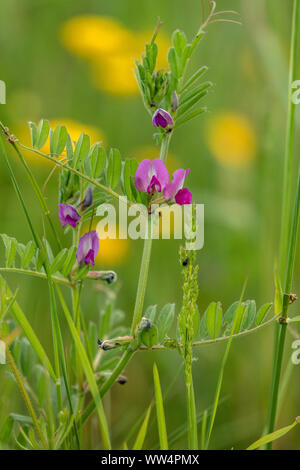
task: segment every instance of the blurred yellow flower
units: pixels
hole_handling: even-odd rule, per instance
[[[209,121],[206,129],[205,138],[208,147],[213,156],[222,164],[237,167],[247,165],[253,161],[255,157],[257,145],[256,135],[254,129],[246,116],[233,112],[224,112],[216,115]]]
[[[89,15],[84,16],[80,16],[69,19],[61,28],[61,40],[65,47],[78,56],[87,59],[97,59],[99,55],[115,53],[119,50],[130,50],[134,42],[134,38],[131,32],[114,19],[107,17]]]
[[[103,141],[104,134],[101,130],[94,126],[83,124],[77,121],[71,119],[65,118],[67,119],[60,119],[50,120],[50,127],[53,131],[57,125],[64,125],[66,126],[72,140],[73,141],[77,141],[81,134],[83,132],[89,135],[91,140],[91,145],[99,141]],[[23,124],[16,127],[16,135],[20,142],[25,145],[31,147],[31,141],[29,128],[27,124]],[[51,162],[30,151],[24,151],[24,155],[29,158],[32,163],[36,164],[40,164],[51,165]],[[49,138],[41,150],[44,153],[50,153]]]
[[[145,43],[149,41],[152,36],[152,31],[144,31],[140,33],[136,33],[122,26],[119,22],[112,18],[97,16],[80,16],[68,20],[63,26],[61,30],[61,39],[64,46],[76,55],[89,61],[91,68],[92,78],[96,87],[108,93],[119,95],[130,95],[138,92],[138,87],[134,73],[135,59],[139,59],[144,50]],[[167,53],[170,46],[168,39],[161,33],[158,38],[159,52],[157,62],[158,68],[163,68],[167,66]]]
[[[96,263],[101,266],[115,266],[123,264],[127,259],[130,252],[130,241],[127,239],[111,238],[101,239],[101,236],[103,236],[103,233],[101,234],[99,226],[96,226],[96,229],[99,235],[100,241],[100,245],[99,251],[96,258]],[[116,230],[118,234],[118,227]]]

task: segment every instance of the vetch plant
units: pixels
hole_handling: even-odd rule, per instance
[[[274,305],[270,302],[257,308],[255,300],[245,299],[246,281],[237,300],[224,312],[220,302],[213,299],[201,317],[198,308],[199,283],[196,250],[181,246],[179,256],[182,273],[182,306],[176,306],[172,301],[161,307],[144,304],[151,261],[152,237],[150,221],[154,205],[192,206],[192,213],[188,229],[194,232],[197,218],[197,205],[192,203],[192,194],[185,185],[190,169],[178,168],[170,179],[166,165],[171,138],[178,127],[207,112],[202,102],[212,87],[211,81],[201,82],[207,67],[202,65],[191,76],[187,76],[187,67],[208,27],[218,21],[237,22],[222,16],[236,12],[217,12],[215,1],[203,2],[203,21],[191,43],[182,31],[176,30],[172,37],[172,45],[168,53],[168,70],[157,69],[156,64],[158,49],[156,40],[161,24],[159,23],[141,59],[136,62],[136,76],[144,104],[154,130],[154,137],[160,148],[160,159],[145,159],[139,164],[133,159],[123,160],[120,151],[114,148],[107,150],[99,141],[91,146],[89,135],[82,133],[76,142],[72,141],[66,125],[59,125],[52,129],[47,119],[37,123],[29,122],[33,146],[27,147],[15,137],[5,125],[1,124],[0,154],[4,161],[32,236],[31,240],[19,241],[5,233],[1,235],[5,251],[5,266],[0,268],[0,340],[6,344],[6,356],[16,383],[23,397],[28,412],[26,416],[10,415],[0,433],[13,449],[82,449],[85,445],[84,433],[90,424],[87,419],[96,412],[101,440],[96,447],[113,448],[112,433],[102,399],[114,385],[119,386],[126,383],[125,368],[134,355],[146,351],[172,351],[182,357],[186,392],[186,423],[173,434],[168,431],[164,402],[166,394],[161,386],[159,370],[155,363],[153,369],[154,397],[124,445],[136,450],[144,448],[154,402],[160,449],[167,449],[174,445],[174,436],[187,437],[187,447],[192,450],[209,448],[221,394],[223,378],[233,339],[252,333],[279,319],[282,331],[286,330],[288,301],[292,298],[278,290],[274,316],[268,317]],[[130,328],[121,325],[124,315],[116,307],[116,294],[109,286],[118,278],[113,271],[99,271],[94,268],[96,255],[101,248],[101,241],[94,225],[98,209],[113,199],[129,208],[139,204],[147,208],[142,215],[148,223],[140,265],[140,271]],[[54,360],[53,364],[18,301],[18,291],[12,292],[4,275],[9,272],[45,279],[48,285]],[[193,375],[195,347],[221,342],[226,345],[218,377],[214,400],[209,408],[200,411],[196,401]],[[51,213],[46,199],[23,155],[22,150],[27,150],[52,163],[54,171],[59,172],[59,180],[57,212]],[[37,231],[3,142],[3,136],[15,152],[39,203],[44,224],[43,234]],[[295,427],[299,420],[281,430],[273,431],[284,338],[281,334],[275,363],[269,434],[253,444],[251,449],[270,443]],[[82,291],[100,283],[106,294],[106,303],[99,318],[87,324],[82,299]],[[290,240],[286,286],[290,292],[298,224],[299,184],[292,226],[284,235]],[[61,313],[69,329],[71,344],[64,338],[61,326]],[[294,19],[299,17],[299,1],[295,0]],[[42,152],[45,142],[49,142],[49,153]],[[61,228],[57,231],[55,218],[61,222]],[[295,21],[293,35],[298,30]],[[67,243],[69,233],[73,242]],[[294,124],[290,121],[290,133]]]

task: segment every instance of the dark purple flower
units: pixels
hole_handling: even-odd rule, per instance
[[[146,192],[149,194],[163,191],[169,180],[169,176],[168,171],[164,163],[159,159],[155,159],[152,161],[148,159],[144,159],[140,164],[137,169],[135,176],[135,184],[137,189],[142,192]]]
[[[91,188],[89,187],[86,194],[84,199],[83,200],[80,204],[81,209],[83,210],[87,208],[92,205],[93,199],[93,193]]]
[[[95,258],[98,252],[99,248],[99,239],[98,235],[96,231],[92,231],[85,234],[80,238],[78,246],[76,255],[78,264],[90,264],[95,265]]]
[[[186,188],[181,188],[177,193],[175,197],[175,202],[180,205],[191,204],[192,199],[192,195],[190,191]]]
[[[180,205],[190,204],[192,199],[192,195],[188,189],[183,187],[186,176],[189,174],[190,170],[178,169],[173,174],[173,178],[169,185],[168,183],[164,189],[163,195],[168,202],[173,201]]]
[[[165,128],[169,126],[173,126],[173,120],[171,115],[166,111],[160,108],[158,109],[157,109],[152,118],[153,125],[156,127],[160,127]]]
[[[59,204],[59,218],[62,223],[63,228],[68,224],[74,228],[75,228],[77,223],[81,218],[81,217],[76,210],[72,205],[64,204]]]

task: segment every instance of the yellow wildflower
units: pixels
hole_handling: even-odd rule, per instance
[[[135,59],[140,58],[144,50],[144,44],[149,41],[152,35],[152,31],[134,32],[126,28],[113,18],[88,15],[72,18],[65,23],[61,30],[61,39],[64,46],[74,54],[88,61],[91,66],[92,78],[96,87],[108,93],[119,95],[130,95],[138,92],[138,88],[134,73]],[[158,39],[159,51],[157,63],[158,68],[163,68],[167,66],[167,55],[170,44],[164,35],[160,33]]]
[[[132,46],[134,39],[131,33],[113,18],[90,15],[85,15],[72,18],[67,21],[61,28],[61,39],[64,46],[77,56],[88,59],[97,59],[99,55],[115,53],[119,50],[129,50]]]
[[[210,120],[207,126],[205,137],[208,148],[214,157],[222,164],[237,167],[243,166],[252,162],[255,157],[257,145],[256,136],[254,129],[246,116],[233,112],[225,112],[223,113],[219,113]]]

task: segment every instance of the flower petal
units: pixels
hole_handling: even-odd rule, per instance
[[[59,204],[59,212],[58,214],[59,218],[62,223],[62,227],[64,228],[67,224],[71,225],[72,227],[76,227],[77,222],[81,219],[81,217],[76,210],[72,205],[64,204]]]
[[[177,193],[175,197],[175,202],[180,205],[186,205],[191,204],[192,199],[192,195],[190,191],[186,188],[181,188]]]
[[[99,239],[98,235],[96,231],[92,231],[85,234],[80,238],[78,246],[76,255],[78,264],[82,264],[83,262],[86,264],[90,264],[94,265],[94,260],[98,252],[99,248]]]
[[[161,186],[161,192],[169,182],[169,174],[167,169],[164,163],[161,159],[154,159],[152,162],[155,172],[155,174]]]
[[[136,172],[135,177],[135,185],[138,190],[144,192],[146,192],[152,177],[152,174],[150,177],[151,171],[152,163],[150,159],[144,159],[139,165]]]
[[[189,174],[190,170],[178,169],[173,173],[173,177],[172,181],[168,184],[166,186],[164,190],[164,196],[167,201],[171,201],[175,196],[180,189],[182,189],[186,176]]]

